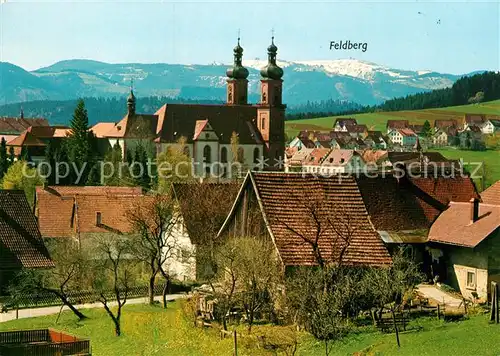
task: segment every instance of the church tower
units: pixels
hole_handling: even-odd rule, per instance
[[[243,49],[240,45],[240,39],[238,36],[238,41],[237,45],[234,49],[234,62],[233,67],[228,69],[226,72],[228,78],[227,83],[227,101],[226,101],[228,105],[246,105],[248,100],[248,82],[247,78],[250,72],[242,65],[242,61]]]
[[[277,51],[278,49],[274,43],[274,35],[271,44],[268,48],[268,65],[261,70],[261,98],[257,113],[257,126],[263,137],[267,150],[268,165],[277,170],[283,169],[283,167],[279,167],[279,163],[284,161],[285,137],[284,126],[286,105],[282,104],[282,82],[283,70],[276,64]]]

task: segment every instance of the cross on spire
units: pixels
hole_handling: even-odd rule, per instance
[[[133,91],[133,88],[134,80],[135,79],[131,78],[130,83],[130,90]]]
[[[240,43],[240,29],[238,29],[238,46]]]
[[[272,44],[274,44],[274,35],[275,33],[274,26],[271,30],[272,40]]]

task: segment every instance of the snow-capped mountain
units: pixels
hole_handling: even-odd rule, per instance
[[[225,99],[226,70],[231,64],[214,63],[207,65],[189,64],[143,64],[139,63],[111,64],[88,60],[67,60],[30,72],[9,63],[0,63],[0,104],[43,99],[71,99],[84,96],[116,97],[126,95],[133,78],[135,90],[139,96],[167,96],[194,99]],[[362,104],[375,104],[390,98],[451,86],[459,76],[428,71],[412,71],[395,69],[369,62],[351,59],[319,60],[289,61],[279,60],[278,64],[284,69],[284,101],[291,106],[309,101],[316,101],[328,99],[345,99]],[[249,91],[251,100],[256,101],[259,93],[259,70],[266,65],[267,59],[247,59],[242,63],[249,68]]]

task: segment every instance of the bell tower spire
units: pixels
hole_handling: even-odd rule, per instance
[[[282,104],[282,82],[283,70],[278,65],[276,60],[278,48],[274,43],[274,29],[271,39],[271,45],[267,48],[268,56],[268,64],[260,70],[261,78],[261,100],[257,112],[257,126],[263,138],[267,148],[267,157],[270,163],[270,167],[278,170],[284,168],[278,166],[282,164],[284,157],[284,146],[285,142],[284,125],[286,105]]]
[[[130,92],[130,93],[127,99],[128,114],[131,115],[135,115],[136,105],[136,98],[133,92],[133,79],[131,79]]]
[[[227,81],[227,104],[232,105],[247,105],[248,89],[248,82],[247,78],[250,72],[242,65],[243,49],[240,44],[240,36],[238,30],[238,37],[237,44],[233,51],[234,53],[234,62],[232,68],[227,69],[226,74],[228,78]]]

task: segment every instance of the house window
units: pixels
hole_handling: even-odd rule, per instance
[[[102,225],[102,217],[101,212],[96,212],[96,225],[98,226]]]
[[[227,149],[226,147],[222,147],[221,150],[221,163],[227,163]]]
[[[466,283],[467,288],[474,289],[476,288],[476,273],[473,271],[467,271],[467,285]]]
[[[265,117],[261,118],[261,129],[264,130],[265,130],[265,118],[263,118]]]

